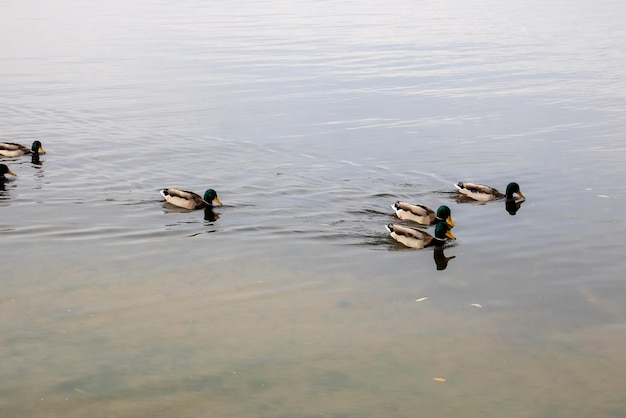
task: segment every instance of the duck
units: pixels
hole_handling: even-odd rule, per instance
[[[7,165],[3,164],[0,164],[0,181],[2,181],[6,180],[5,174],[11,174],[9,175],[17,176],[16,174],[9,169]]]
[[[516,194],[523,199],[525,199],[524,195],[520,190],[520,186],[515,182],[509,183],[506,188],[505,194],[503,194],[493,187],[481,184],[477,184],[468,182],[458,182],[455,186],[461,194],[475,200],[483,202],[504,198],[508,199],[512,199],[514,194]]]
[[[222,204],[217,195],[216,191],[213,189],[207,189],[202,197],[194,192],[170,188],[160,189],[160,193],[165,199],[165,201],[175,206],[191,210],[200,209],[208,207],[212,207],[214,202],[220,205]]]
[[[450,231],[450,225],[444,221],[440,221],[435,228],[435,237],[426,232],[416,228],[412,228],[390,223],[386,227],[393,239],[408,247],[412,248],[421,249],[433,246],[441,246],[448,240],[455,240],[456,238]]]
[[[16,157],[31,153],[37,155],[45,152],[40,141],[36,139],[33,143],[30,149],[20,144],[7,142],[0,142],[0,155],[7,157]]]
[[[398,201],[391,206],[400,220],[409,220],[424,226],[434,225],[441,221],[446,221],[451,228],[455,225],[451,217],[451,211],[449,207],[444,205],[440,206],[439,207],[436,212],[432,209],[424,205],[407,203],[407,202]]]

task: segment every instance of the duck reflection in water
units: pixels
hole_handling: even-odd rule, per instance
[[[32,153],[31,156],[31,162],[33,165],[37,165],[39,166],[43,165],[43,161],[40,160],[40,154],[38,153]]]
[[[209,206],[208,206],[204,208],[204,220],[210,222],[214,222],[218,220],[219,218],[219,214],[213,211],[213,207]]]
[[[444,247],[442,246],[438,246],[434,248],[434,260],[438,271],[444,270],[448,267],[448,262],[453,259],[457,257],[455,256],[447,257],[444,253]]]
[[[525,201],[525,199],[524,198],[520,199],[510,198],[512,199],[506,199],[505,206],[506,211],[512,216],[516,215],[516,213],[520,210],[521,206]]]

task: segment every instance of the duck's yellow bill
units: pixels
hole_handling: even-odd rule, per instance
[[[451,233],[452,232],[448,230],[445,235],[447,235],[445,236],[451,239],[456,240],[456,237]]]
[[[451,217],[452,216],[448,217],[446,221],[450,227],[454,227],[455,225],[454,221],[453,221]]]
[[[517,192],[517,193],[521,198],[525,199],[525,198],[524,194],[520,191]]]
[[[43,154],[44,153],[46,152],[44,150],[43,147],[40,146],[38,152]]]
[[[220,202],[219,198],[215,197],[213,201],[220,205],[222,205],[221,200]]]
[[[7,174],[14,175],[12,176],[17,176],[16,174],[9,169],[7,169]]]

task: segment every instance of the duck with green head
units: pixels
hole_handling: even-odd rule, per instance
[[[4,175],[7,174],[15,176],[17,176],[16,174],[9,169],[7,165],[3,164],[0,164],[0,181],[3,181],[7,179]]]
[[[435,228],[435,235],[433,236],[422,230],[416,228],[412,228],[390,223],[386,227],[389,232],[391,237],[395,240],[410,248],[422,249],[427,247],[444,245],[447,240],[455,240],[456,238],[450,231],[451,227],[446,221],[440,221]]]
[[[454,222],[451,217],[451,209],[447,206],[443,205],[438,208],[436,212],[432,209],[424,205],[407,203],[407,202],[398,201],[393,205],[391,206],[400,220],[409,220],[425,226],[435,225],[441,221],[446,221],[450,227],[454,227]]]
[[[475,200],[484,202],[502,198],[511,199],[515,196],[513,195],[516,194],[523,199],[525,199],[525,197],[521,191],[518,183],[514,182],[509,183],[504,194],[500,192],[496,189],[490,186],[467,182],[458,182],[455,186],[461,194]]]
[[[40,141],[38,139],[32,143],[31,149],[20,144],[7,142],[0,142],[0,155],[7,157],[16,157],[21,156],[27,154],[31,154],[37,155],[45,153],[45,152]]]
[[[213,189],[207,189],[202,197],[194,192],[170,188],[160,190],[160,194],[165,198],[165,201],[175,206],[191,210],[200,209],[207,207],[212,207],[213,203],[214,202],[221,205],[221,201],[219,199],[215,190]]]

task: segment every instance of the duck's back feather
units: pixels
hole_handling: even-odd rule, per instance
[[[8,157],[15,157],[30,153],[31,151],[30,149],[20,144],[7,142],[0,142],[0,155]]]
[[[423,231],[395,224],[388,224],[387,228],[392,238],[397,241],[408,247],[420,249],[427,247],[432,244],[435,239],[433,236]]]
[[[455,185],[459,191],[461,193],[473,199],[480,201],[487,201],[503,197],[504,195],[496,189],[490,186],[481,184],[477,184],[468,182],[460,182]]]
[[[169,188],[171,189],[164,189],[160,190],[161,195],[164,197],[167,202],[173,205],[184,208],[189,209],[199,209],[207,206],[206,202],[197,194],[193,192],[189,191],[175,189]]]
[[[409,203],[398,201],[392,207],[400,220],[409,220],[424,225],[431,225],[435,221],[436,217],[435,211],[423,205]]]

